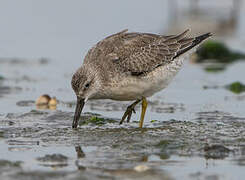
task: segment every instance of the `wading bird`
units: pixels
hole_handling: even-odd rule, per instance
[[[147,102],[146,98],[165,88],[177,73],[181,67],[185,54],[190,54],[188,52],[199,44],[204,40],[211,36],[211,33],[207,33],[194,38],[186,36],[189,31],[189,29],[178,35],[172,35],[166,36],[147,33],[140,33],[136,32],[128,33],[126,29],[102,40],[89,50],[84,60],[83,64],[76,72],[73,76],[71,83],[77,97],[77,101],[74,118],[72,125],[73,128],[77,128],[80,115],[86,101],[90,99],[109,99],[121,101],[135,101],[129,106],[127,108],[120,122],[120,125],[127,117],[127,122],[129,122],[132,114],[136,105],[142,101],[142,109],[139,127],[142,127],[147,106]]]

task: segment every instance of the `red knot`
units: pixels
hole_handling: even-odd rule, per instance
[[[210,37],[212,34],[208,33],[195,37],[189,37],[187,36],[189,29],[178,35],[158,35],[154,34],[133,32],[129,33],[125,30],[105,38],[89,50],[84,60],[83,64],[76,72],[73,76],[71,83],[77,97],[77,102],[72,127],[77,128],[80,115],[86,101],[90,99],[109,99],[121,101],[135,101],[129,106],[127,108],[120,122],[120,124],[124,122],[125,118],[129,122],[132,114],[136,105],[142,101],[142,109],[139,127],[143,127],[144,118],[147,107],[147,102],[146,98],[165,88],[177,73],[182,66],[185,55],[189,55],[191,51],[197,47],[202,41]]]

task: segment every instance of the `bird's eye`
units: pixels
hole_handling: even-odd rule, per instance
[[[87,83],[86,85],[85,83],[85,88],[89,88],[90,84],[91,83]]]

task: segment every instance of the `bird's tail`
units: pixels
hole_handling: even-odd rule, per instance
[[[194,40],[193,40],[191,45],[179,51],[174,58],[178,57],[191,49],[198,45],[203,41],[208,38],[212,36],[212,33],[208,32],[210,33],[208,33],[195,37]]]

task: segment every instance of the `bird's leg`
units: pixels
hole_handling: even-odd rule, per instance
[[[142,100],[136,100],[134,103],[127,107],[127,109],[124,114],[119,124],[122,124],[126,118],[127,116],[127,122],[129,122],[131,118],[132,112],[136,113],[135,112],[135,108],[134,110],[135,106]]]
[[[148,103],[147,102],[146,98],[144,96],[142,99],[142,108],[141,117],[139,125],[140,128],[144,127],[143,126],[144,118]]]
[[[84,158],[85,156],[85,154],[80,146],[75,146],[75,150],[77,153],[77,158]]]

